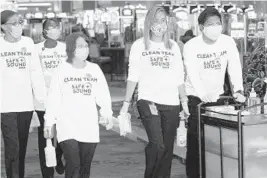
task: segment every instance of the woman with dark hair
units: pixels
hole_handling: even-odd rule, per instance
[[[127,113],[134,92],[138,83],[138,97],[137,106],[139,114],[145,129],[148,136],[149,142],[145,150],[146,160],[145,178],[171,178],[171,171],[173,151],[173,147],[176,133],[176,129],[179,125],[180,100],[187,115],[188,113],[187,102],[187,98],[185,94],[184,83],[184,72],[182,59],[179,47],[176,42],[170,39],[168,31],[167,20],[167,16],[165,11],[162,7],[154,6],[148,12],[145,19],[144,34],[144,38],[139,39],[134,42],[131,48],[129,59],[129,72],[127,84],[125,100],[120,112],[122,116]]]
[[[27,147],[28,137],[30,125],[34,108],[33,99],[33,94],[40,103],[44,102],[46,95],[46,89],[41,66],[35,48],[33,40],[22,35],[22,27],[23,21],[16,12],[8,10],[1,11],[1,29],[4,34],[0,39],[1,48],[0,49],[0,86],[1,91],[0,95],[1,101],[1,129],[4,141],[5,159],[5,163],[6,173],[8,178],[24,178],[25,162],[25,158]]]
[[[108,86],[105,78],[99,66],[86,60],[89,54],[88,39],[83,33],[76,32],[69,35],[66,39],[66,43],[67,61],[57,68],[53,76],[46,104],[45,123],[44,133],[46,138],[53,138],[53,127],[56,126],[58,140],[63,151],[64,157],[66,161],[65,174],[65,178],[89,178],[91,165],[96,146],[99,141],[99,135],[98,114],[96,105],[100,106],[100,114],[107,122],[106,128],[109,129],[113,126],[112,117],[112,110],[111,99]]]
[[[53,72],[58,66],[60,64],[67,59],[66,50],[66,45],[58,40],[61,34],[59,22],[55,19],[46,19],[43,23],[43,35],[45,39],[43,42],[36,44],[36,46],[42,67],[46,85],[47,90],[49,89],[52,75]],[[46,146],[46,140],[43,133],[44,127],[44,120],[45,108],[43,104],[35,100],[35,109],[37,113],[40,122],[40,126],[38,129],[38,139],[39,155],[41,170],[43,178],[49,178],[53,177],[54,173],[54,168],[50,167],[46,167],[46,163],[44,150]],[[57,165],[55,169],[59,175],[64,173],[64,166],[61,159],[63,153],[59,145],[56,146]]]
[[[79,32],[83,33],[88,39],[88,40],[91,45],[93,41],[91,37],[90,36],[90,35],[86,29],[81,25],[83,24],[79,24],[75,26],[72,28],[72,33]],[[92,62],[90,57],[89,54],[86,60]]]

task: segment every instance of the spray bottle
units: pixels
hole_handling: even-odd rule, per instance
[[[55,167],[57,165],[56,156],[55,148],[52,144],[52,140],[51,139],[47,139],[46,142],[45,154],[46,164],[47,167]]]
[[[185,122],[186,118],[185,119],[184,114],[180,114],[181,119],[180,122],[179,128],[177,128],[177,146],[182,147],[186,147],[187,137],[187,130],[185,126]]]
[[[248,99],[248,107],[253,106],[257,104],[260,104],[260,98],[258,98],[256,93],[253,87],[250,93],[250,95]],[[256,107],[249,109],[249,111],[250,113],[255,115],[256,114],[260,114],[260,107]]]

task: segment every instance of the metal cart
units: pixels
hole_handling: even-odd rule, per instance
[[[200,178],[226,178],[230,177],[241,178],[250,178],[244,169],[244,127],[251,129],[256,129],[250,126],[256,126],[257,131],[260,125],[260,129],[267,129],[267,117],[264,117],[264,115],[255,115],[243,116],[242,113],[247,110],[251,109],[255,107],[260,107],[267,104],[267,103],[260,104],[252,106],[247,108],[241,107],[241,110],[238,111],[237,115],[231,114],[227,114],[209,110],[202,106],[206,103],[200,103],[198,106],[198,124],[199,158],[199,164]],[[206,159],[206,152],[208,155],[207,149],[208,151],[205,133],[210,126],[218,129],[219,135],[219,142],[217,146],[219,151],[217,152],[217,156],[216,160],[219,160],[218,167],[220,167],[220,173],[215,176],[210,176],[206,175],[207,170],[206,168],[207,164],[216,164],[214,163],[209,163]],[[223,137],[222,133],[228,130],[228,129],[232,131],[237,132],[237,156],[236,161],[237,167],[237,171],[230,176],[224,174],[228,174],[229,170],[224,170],[228,163],[224,163],[224,160],[226,160],[224,153],[225,145],[224,139],[229,137]],[[264,157],[265,165],[267,161],[267,143],[265,152],[261,153]],[[267,170],[262,169],[263,173],[261,174],[261,178],[267,178]],[[263,136],[265,141],[267,140],[267,131]],[[212,113],[216,113],[213,116],[206,114],[207,112]],[[220,118],[216,116],[222,115],[227,116],[224,118]],[[224,97],[224,99],[231,99],[228,97]],[[226,119],[229,117],[230,119]],[[266,155],[266,161],[265,159]]]

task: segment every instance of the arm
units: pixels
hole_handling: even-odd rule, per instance
[[[112,118],[113,113],[112,110],[112,103],[109,88],[104,75],[101,69],[97,66],[98,77],[97,86],[96,101],[97,104],[100,108],[100,113],[103,118]]]
[[[35,97],[40,103],[44,103],[47,93],[45,85],[45,82],[43,72],[40,61],[39,56],[35,47],[34,48],[34,44],[32,44],[34,49],[31,60],[30,61],[30,73],[31,81],[33,92],[35,96]]]
[[[199,64],[197,60],[195,59],[196,57],[191,55],[194,49],[189,46],[190,43],[186,43],[184,47],[184,61],[186,72],[186,74],[194,88],[199,98],[204,98],[202,97],[206,95],[206,93],[201,82],[200,76],[199,73]]]
[[[56,69],[54,73],[53,74],[51,84],[49,89],[48,96],[45,103],[46,109],[45,115],[44,118],[45,122],[45,126],[53,126],[56,122],[57,116],[58,118],[58,113],[61,103],[62,99],[62,95],[60,87],[59,73],[59,69]]]
[[[175,67],[174,69],[176,73],[176,77],[175,77],[177,80],[179,96],[181,104],[182,104],[183,112],[187,118],[188,114],[189,115],[188,103],[188,99],[186,95],[184,82],[185,78],[184,65],[182,59],[181,52],[180,54],[180,49],[175,43],[175,61],[174,65]]]
[[[229,77],[232,85],[233,85],[233,92],[235,93],[239,92],[243,92],[243,85],[242,70],[241,63],[238,50],[235,43],[233,39],[232,39],[229,48],[228,68]]]
[[[126,92],[125,101],[129,103],[130,103],[134,92],[136,87],[139,80],[140,70],[139,72],[140,64],[140,51],[138,46],[137,43],[134,43],[131,48],[129,58],[129,69],[127,83]]]
[[[179,95],[181,102],[186,101],[187,101],[187,97],[186,95],[184,82],[185,78],[184,66],[181,53],[180,50],[180,48],[175,42],[174,46],[175,56],[174,69],[176,73],[176,77],[178,86]]]

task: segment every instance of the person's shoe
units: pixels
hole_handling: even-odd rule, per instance
[[[65,171],[65,169],[62,161],[60,161],[56,164],[58,165],[55,167],[56,172],[60,175],[63,175]]]

